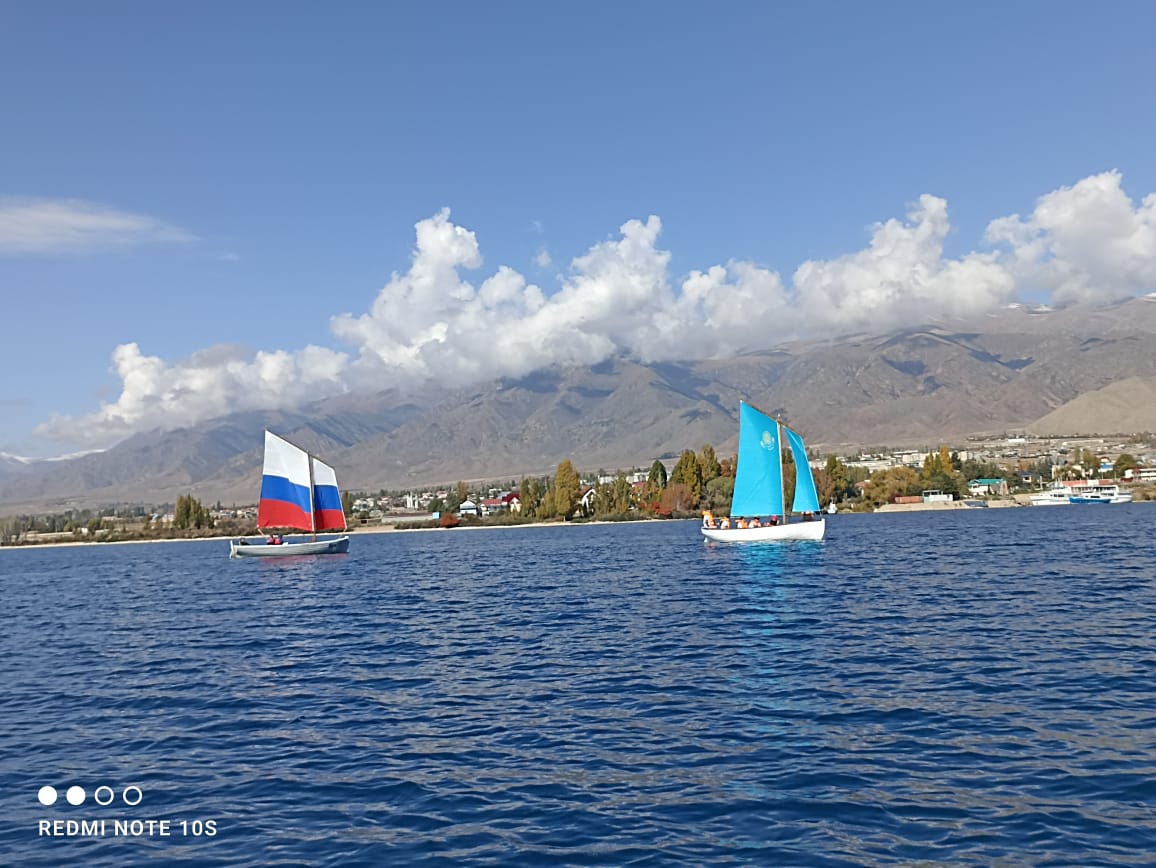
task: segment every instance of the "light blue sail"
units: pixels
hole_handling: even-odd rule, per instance
[[[801,437],[791,429],[784,428],[786,436],[796,468],[796,479],[792,507],[792,512],[806,512],[819,513],[820,509],[818,494],[805,447]]]
[[[778,422],[745,402],[740,402],[739,444],[734,492],[730,512],[732,516],[759,516],[780,515],[784,513],[780,427]]]

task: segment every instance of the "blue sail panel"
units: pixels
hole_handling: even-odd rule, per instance
[[[805,446],[800,435],[790,429],[784,429],[796,468],[796,480],[792,508],[792,512],[809,512],[816,513],[820,511],[818,495],[812,470],[810,466]]]
[[[740,403],[740,426],[736,478],[730,514],[734,516],[755,516],[778,515],[784,513],[782,477],[782,461],[779,422],[746,403]]]

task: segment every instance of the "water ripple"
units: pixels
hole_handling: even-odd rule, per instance
[[[956,864],[1149,865],[1156,850],[1156,557],[1150,505],[1103,509],[964,511],[960,513],[835,517],[825,543],[759,547],[705,545],[691,522],[361,536],[347,558],[231,562],[217,541],[0,552],[6,630],[0,639],[0,767],[4,781],[0,863],[122,865],[159,857],[191,865],[375,865]],[[135,817],[215,821],[213,836],[43,838],[38,821]],[[98,785],[141,787],[142,805],[98,807],[90,799]],[[85,806],[39,805],[36,790],[77,784],[90,792]]]

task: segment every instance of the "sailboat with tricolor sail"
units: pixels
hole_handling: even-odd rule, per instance
[[[311,533],[312,537],[309,542],[282,542],[280,537],[273,536],[264,544],[255,544],[243,539],[230,541],[230,557],[279,557],[296,555],[334,554],[348,552],[349,535],[319,540],[316,535],[321,532],[344,531],[347,527],[335,471],[331,467],[297,446],[267,430],[265,436],[264,461],[257,525],[259,530],[294,529]]]
[[[801,436],[778,420],[748,403],[740,402],[739,419],[739,444],[734,492],[729,516],[716,521],[709,513],[704,516],[702,532],[708,539],[721,542],[764,542],[794,540],[821,540],[826,531],[813,474]],[[789,448],[795,467],[795,484],[789,514],[787,510],[783,468],[783,447]]]

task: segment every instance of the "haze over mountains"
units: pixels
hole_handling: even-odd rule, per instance
[[[206,503],[253,503],[259,486],[263,428],[268,427],[331,462],[345,490],[409,488],[476,479],[516,479],[525,474],[551,473],[560,459],[571,458],[580,470],[647,467],[655,458],[712,443],[722,455],[735,451],[738,400],[746,399],[797,427],[812,448],[844,454],[869,445],[936,445],[962,442],[969,435],[1027,431],[1039,434],[1125,433],[1156,430],[1156,294],[1105,307],[1036,311],[1018,305],[972,321],[943,321],[920,328],[788,345],[735,358],[646,365],[622,358],[592,366],[548,367],[521,378],[415,395],[393,391],[335,397],[289,412],[244,412],[188,428],[139,434],[106,451],[67,459],[31,462],[0,455],[0,510],[44,511],[127,502],[164,503],[189,492]]]

